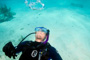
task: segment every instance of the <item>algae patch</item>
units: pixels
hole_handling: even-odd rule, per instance
[[[0,23],[4,22],[9,21],[14,18],[13,16],[17,13],[11,12],[11,8],[7,8],[7,6],[5,5],[1,7],[0,8]]]

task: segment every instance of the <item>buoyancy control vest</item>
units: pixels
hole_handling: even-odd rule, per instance
[[[50,44],[49,43],[43,44],[38,42],[34,42],[30,41],[31,42],[26,43],[23,49],[22,54],[19,60],[48,60],[50,58],[49,54],[49,50]]]

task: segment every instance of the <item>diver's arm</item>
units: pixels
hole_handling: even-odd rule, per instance
[[[50,47],[50,57],[54,60],[63,60],[57,51],[54,47]]]
[[[23,41],[25,42],[21,42],[16,48],[15,46],[16,52],[17,53],[18,53],[22,51],[24,47],[29,41]]]
[[[16,53],[18,53],[23,50],[24,45],[29,41],[26,41],[21,43],[16,47],[14,47],[11,41],[6,44],[5,45],[2,49],[6,56],[10,57],[9,58],[13,57],[15,60],[16,55],[17,57]]]

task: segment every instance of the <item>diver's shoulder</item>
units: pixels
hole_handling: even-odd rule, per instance
[[[49,43],[49,50],[52,51],[57,51],[56,48]]]
[[[52,47],[50,43],[48,42],[47,41],[46,45],[48,48]]]

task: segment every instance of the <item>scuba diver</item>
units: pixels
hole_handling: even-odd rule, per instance
[[[50,45],[48,41],[49,39],[49,35],[50,31],[47,29],[43,27],[36,27],[35,30],[35,32],[29,34],[24,38],[22,40],[15,48],[12,43],[13,42],[9,42],[2,48],[4,49],[2,49],[6,56],[10,57],[9,58],[13,57],[15,60],[15,57],[18,55],[16,54],[22,52],[22,53],[19,59],[20,60],[62,60],[61,56],[59,54],[55,48]],[[24,41],[27,37],[31,35],[31,34],[35,34],[35,41]]]

